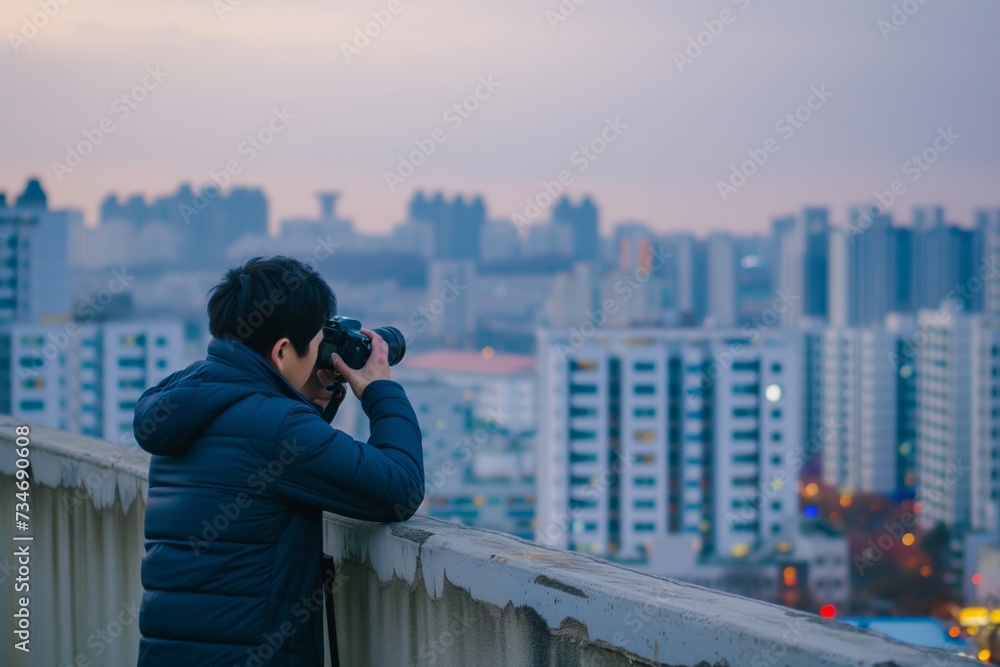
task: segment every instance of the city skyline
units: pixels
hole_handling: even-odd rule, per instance
[[[830,227],[855,227],[858,223],[851,219],[857,209],[879,204],[877,197],[868,201],[848,203],[840,207],[823,200],[810,201],[777,209],[761,219],[759,227],[715,229],[694,223],[688,226],[662,228],[643,218],[613,218],[608,215],[599,194],[591,191],[570,192],[562,191],[555,197],[542,196],[547,205],[536,209],[540,212],[527,217],[523,210],[508,214],[500,213],[492,208],[489,193],[445,187],[413,188],[401,203],[400,213],[384,228],[372,229],[340,204],[352,198],[344,189],[318,188],[307,193],[309,202],[302,210],[288,215],[274,214],[267,188],[234,183],[218,191],[225,197],[234,191],[262,193],[268,205],[268,235],[280,235],[282,226],[316,215],[316,198],[328,192],[336,194],[338,219],[351,221],[359,226],[358,232],[378,236],[390,235],[398,226],[413,220],[408,211],[415,197],[442,194],[446,200],[458,197],[470,202],[482,198],[487,210],[486,222],[509,222],[521,229],[534,225],[543,225],[552,220],[559,200],[565,198],[572,202],[590,200],[596,204],[598,211],[598,232],[606,239],[620,228],[641,225],[658,234],[678,234],[689,233],[701,239],[715,233],[743,236],[767,235],[773,232],[773,225],[807,210],[827,211]],[[112,197],[123,204],[131,197],[142,197],[147,205],[160,198],[175,196],[186,188],[191,188],[195,194],[217,187],[213,181],[201,184],[179,181],[166,189],[126,191],[112,188],[99,197],[93,207],[62,203],[44,178],[35,173],[23,172],[19,181],[0,183],[0,195],[5,195],[9,205],[22,193],[27,182],[38,178],[46,193],[50,209],[82,212],[84,227],[91,228],[101,225],[101,204]],[[1000,201],[987,196],[966,205],[951,207],[941,201],[923,201],[904,206],[890,205],[887,213],[894,227],[908,228],[919,222],[918,218],[926,211],[941,209],[944,214],[943,223],[966,229],[974,229],[978,215],[1000,208]],[[177,217],[194,219],[201,209],[191,206],[194,213],[178,208]],[[210,206],[214,195],[205,198]],[[519,224],[519,218],[528,221],[526,225]]]

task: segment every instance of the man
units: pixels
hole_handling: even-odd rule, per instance
[[[294,259],[279,257],[257,258],[229,271],[209,293],[210,340],[207,358],[169,376],[141,395],[132,425],[139,445],[151,454],[145,522],[146,550],[140,573],[144,590],[140,611],[139,667],[317,667],[323,664],[322,511],[383,523],[410,519],[424,497],[424,476],[421,432],[413,410],[401,386],[390,378],[386,343],[370,329],[360,330],[372,339],[370,360],[360,370],[351,369],[334,353],[335,373],[316,367],[323,323],[336,313],[336,295],[315,271]],[[331,427],[321,416],[340,380],[347,381],[372,424],[367,444]]]

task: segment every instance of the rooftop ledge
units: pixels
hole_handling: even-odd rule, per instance
[[[640,573],[592,556],[551,548],[504,534],[421,517],[402,523],[372,523],[325,515],[325,550],[336,561],[335,608],[342,665],[649,665],[715,667],[827,666],[918,667],[980,664],[970,660],[897,642],[874,633],[787,608]],[[0,663],[7,665],[134,665],[139,631],[130,611],[142,597],[138,566],[143,552],[142,518],[147,490],[148,454],[104,441],[32,425],[30,451],[34,482],[31,490],[32,552],[31,572],[32,654],[15,650],[11,639],[4,641]],[[14,495],[15,427],[22,422],[0,415],[0,493],[10,500]],[[0,612],[9,638],[16,596],[0,594]],[[14,587],[10,561],[0,561],[0,585]],[[5,536],[15,535],[12,512],[4,512],[0,520]]]

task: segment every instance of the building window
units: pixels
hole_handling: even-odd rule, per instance
[[[655,363],[647,361],[638,361],[634,363],[633,367],[635,371],[644,372],[649,372],[655,370]]]
[[[744,371],[759,371],[759,361],[737,361],[732,364],[732,370],[737,372]]]
[[[637,395],[650,395],[655,394],[655,385],[645,385],[636,385],[634,388],[634,393]]]
[[[647,407],[638,407],[640,408],[635,408],[633,413],[635,417],[639,418],[644,417],[655,417],[656,412],[655,408]]]
[[[597,394],[597,385],[570,384],[570,394]]]
[[[23,411],[36,411],[44,409],[44,402],[41,400],[22,400],[20,403],[20,409]]]

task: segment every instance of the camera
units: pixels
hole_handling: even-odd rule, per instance
[[[365,365],[371,353],[371,339],[360,331],[361,325],[360,321],[353,318],[337,316],[326,322],[323,327],[323,338],[319,346],[318,365],[322,368],[334,370],[330,357],[332,353],[337,353],[351,369],[360,369]],[[394,327],[387,326],[373,329],[388,345],[388,365],[394,365],[401,361],[405,353],[405,339],[399,330]]]

